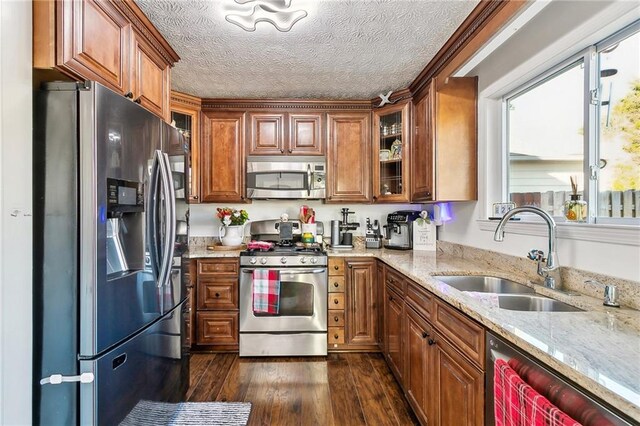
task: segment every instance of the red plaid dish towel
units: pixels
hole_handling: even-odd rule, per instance
[[[253,312],[259,314],[277,315],[279,313],[280,299],[280,272],[276,270],[257,269],[253,271]]]
[[[530,386],[502,359],[497,359],[494,365],[494,410],[496,426],[582,426],[578,422],[568,416]]]

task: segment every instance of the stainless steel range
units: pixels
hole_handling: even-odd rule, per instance
[[[254,239],[273,242],[277,245],[268,251],[245,251],[240,254],[241,273],[240,278],[240,320],[239,329],[240,333],[239,348],[240,356],[327,355],[327,298],[328,290],[327,257],[326,252],[317,247],[309,248],[295,244],[299,236],[299,223],[293,221],[293,240],[286,245],[281,244],[276,226],[279,221],[261,221],[252,223],[251,234]],[[278,314],[262,314],[254,312],[253,301],[253,280],[255,270],[278,270],[280,280],[279,309]]]

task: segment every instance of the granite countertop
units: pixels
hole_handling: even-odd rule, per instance
[[[640,422],[640,311],[626,308],[607,308],[602,305],[602,300],[584,295],[570,295],[545,288],[539,285],[533,285],[525,273],[507,262],[487,262],[438,252],[400,251],[381,249],[329,250],[328,256],[351,257],[374,257],[383,261],[415,282],[482,324],[489,330],[501,336],[634,419]],[[499,309],[496,298],[493,294],[462,292],[436,279],[438,275],[491,275],[509,279],[533,287],[536,292],[584,309],[584,312],[527,312]],[[209,251],[202,247],[190,247],[189,257],[237,257],[240,252],[222,251]]]
[[[213,258],[226,257],[224,258],[233,257],[239,257],[241,250],[209,250],[204,246],[189,246],[189,251],[185,255],[185,257],[190,258]]]
[[[329,250],[329,256],[353,257],[364,256],[376,257],[428,290],[462,311],[492,331],[524,350],[634,419],[640,422],[640,311],[626,308],[607,308],[602,305],[602,301],[585,295],[569,295],[532,284],[526,276],[516,269],[498,268],[487,263],[434,252],[378,250],[362,250],[348,251]],[[536,292],[582,308],[585,312],[525,312],[500,309],[494,294],[462,292],[436,279],[438,275],[457,275],[492,275],[513,280],[534,287]]]

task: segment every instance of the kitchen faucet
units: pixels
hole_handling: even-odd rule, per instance
[[[559,264],[556,249],[556,224],[552,217],[544,211],[536,207],[530,206],[525,206],[512,209],[505,214],[499,223],[494,234],[494,240],[501,243],[504,239],[504,229],[505,225],[510,218],[522,212],[534,213],[542,217],[547,224],[548,230],[548,254],[545,260],[544,253],[540,250],[535,249],[530,251],[527,257],[538,262],[538,266],[537,273],[544,278],[544,285],[549,288],[557,290],[563,290]],[[541,264],[546,260],[546,266]]]

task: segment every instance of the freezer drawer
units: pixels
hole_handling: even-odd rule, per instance
[[[80,425],[108,425],[119,424],[126,415],[141,401],[177,402],[183,400],[188,387],[189,377],[188,355],[183,344],[184,326],[182,319],[182,308],[183,302],[153,325],[137,336],[110,351],[96,360],[80,362],[81,371],[95,373],[95,383],[80,386]]]

